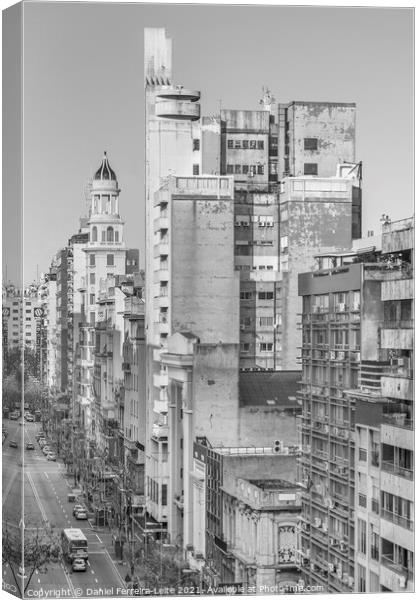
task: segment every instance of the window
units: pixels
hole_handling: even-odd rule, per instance
[[[358,587],[357,591],[360,592],[366,592],[366,568],[360,565],[357,565],[358,569]]]
[[[91,284],[95,284],[95,273],[90,273],[89,279],[90,283]]]
[[[241,346],[241,353],[248,353],[250,349],[250,344],[248,343],[241,343],[240,348]]]
[[[114,266],[114,254],[107,254],[107,266]]]
[[[371,558],[376,561],[379,560],[379,534],[373,531],[373,525],[371,525],[371,538],[370,545],[371,543],[370,550]]]
[[[366,449],[360,448],[359,449],[359,461],[366,462],[367,460],[367,453]]]
[[[272,351],[273,347],[273,343],[260,343],[260,351],[263,352],[268,352]]]
[[[241,147],[241,140],[235,140],[234,145],[235,149],[240,149]]]
[[[240,326],[241,328],[250,327],[251,323],[251,318],[249,317],[242,317],[240,320]]]
[[[358,550],[361,554],[366,555],[366,531],[367,533],[366,525],[366,521],[362,519],[358,519]]]
[[[264,165],[258,165],[257,168],[257,172],[259,175],[263,175],[264,173]]]
[[[264,140],[258,140],[257,145],[259,150],[260,149],[264,149]]]
[[[198,176],[199,174],[199,164],[193,164],[193,174],[194,176]]]
[[[249,147],[249,141],[247,140],[243,140],[242,143],[242,148],[244,149],[248,149]]]
[[[304,150],[310,150],[314,151],[318,150],[318,142],[317,138],[304,138]]]
[[[259,320],[259,324],[260,326],[271,327],[273,326],[273,317],[269,316],[265,317],[260,317]]]
[[[95,304],[95,294],[90,294],[90,305]]]
[[[248,291],[244,292],[240,292],[240,300],[248,300],[252,298],[252,292]]]
[[[227,166],[227,174],[233,174],[234,169],[233,165],[229,164]]]
[[[162,484],[162,506],[166,506],[167,504],[167,484]]]
[[[367,507],[367,498],[365,494],[359,493],[358,496],[358,503],[360,507],[365,508]]]
[[[241,165],[237,164],[236,166],[235,164],[235,174],[240,174],[241,172]]]
[[[262,299],[271,300],[274,298],[274,293],[272,292],[258,292],[258,299]]]
[[[257,145],[257,144],[256,140],[250,140],[250,149],[256,149]]]
[[[95,242],[97,241],[97,228],[95,225],[92,229],[92,241]]]
[[[231,139],[227,141],[227,146],[229,149],[233,149],[233,140]]]
[[[89,258],[89,262],[90,266],[95,266],[96,262],[95,264],[95,254],[90,254]]]
[[[113,242],[114,240],[114,235],[113,228],[110,226],[109,226],[106,231],[106,237],[107,235],[106,241],[109,242]]]
[[[119,232],[117,231],[115,231],[114,236],[114,241],[117,242],[119,241]]]
[[[193,139],[193,151],[199,151],[200,149],[200,139]]]
[[[318,164],[316,163],[304,163],[304,175],[314,175],[314,176],[318,175]]]
[[[244,174],[248,174],[249,170],[249,169],[248,165],[242,165],[242,173]]]

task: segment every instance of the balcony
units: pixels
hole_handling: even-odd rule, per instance
[[[402,278],[402,274],[400,271],[400,278],[393,280],[389,281],[383,281],[381,285],[381,300],[384,301],[396,300],[413,299],[414,295],[414,281],[411,274],[410,278]]]
[[[155,113],[157,117],[168,119],[197,121],[200,117],[200,104],[187,101],[168,99],[170,100],[163,99],[161,100],[157,99],[155,106]]]
[[[413,430],[414,428],[414,421],[408,417],[406,413],[392,413],[390,414],[384,414],[382,417],[382,422],[386,424],[404,429]]]
[[[398,476],[408,480],[413,481],[413,469],[408,469],[399,465],[394,463],[394,462],[382,460],[381,465],[381,470]]]
[[[127,373],[130,373],[131,371],[131,366],[130,362],[126,361],[124,362],[122,362],[122,370]]]
[[[382,555],[381,560],[381,564],[384,568],[380,570],[380,583],[394,592],[406,590],[407,592],[411,586],[412,590],[413,571],[405,565],[397,563],[394,560],[393,555]]]
[[[413,400],[413,380],[408,377],[400,376],[396,373],[395,375],[388,375],[381,377],[381,392],[382,396],[390,398],[395,398],[403,400]]]
[[[382,508],[381,511],[381,517],[394,524],[409,530],[412,531],[414,530],[414,522],[406,517],[399,515]]]
[[[413,349],[413,341],[414,333],[412,328],[399,328],[381,327],[381,346],[383,349],[398,350],[398,349],[407,350]]]
[[[168,425],[162,424],[163,425],[155,424],[154,423],[152,430],[152,439],[155,439],[155,441],[159,441],[162,438],[167,438],[168,436]]]

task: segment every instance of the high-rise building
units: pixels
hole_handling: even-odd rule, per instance
[[[320,270],[299,275],[299,293],[303,298],[302,337],[302,442],[310,451],[300,459],[303,485],[301,537],[302,569],[308,582],[328,584],[327,591],[335,592],[409,589],[412,582],[412,527],[413,474],[412,397],[412,274],[411,270],[412,220],[399,223],[385,223],[380,245],[367,245],[347,254],[332,254],[319,257]]]

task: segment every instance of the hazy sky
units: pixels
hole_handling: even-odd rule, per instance
[[[413,214],[413,12],[409,9],[364,8],[207,6],[60,3],[26,3],[24,9],[24,142],[25,280],[30,282],[40,272],[47,270],[53,255],[77,229],[79,216],[85,213],[84,186],[98,166],[105,148],[122,188],[120,210],[126,221],[126,241],[129,246],[140,248],[140,262],[144,266],[144,220],[143,27],[164,26],[173,41],[174,83],[202,91],[202,115],[217,113],[220,99],[223,108],[258,109],[262,85],[267,85],[279,101],[303,100],[357,102],[356,157],[363,162],[363,234],[369,229],[379,230],[379,216],[386,212],[394,220]],[[9,280],[17,266],[5,250]]]

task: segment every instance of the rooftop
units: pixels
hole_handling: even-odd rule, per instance
[[[297,487],[296,484],[286,480],[280,479],[266,479],[268,480],[261,479],[251,480],[251,478],[248,482],[258,487],[264,491],[269,491],[267,490],[273,491],[287,489],[293,489]]]
[[[270,371],[253,372],[241,371],[239,375],[239,392],[240,406],[268,406],[279,407],[283,409],[293,409],[298,407],[296,399],[296,395],[299,388],[298,381],[301,377],[301,371],[278,371],[274,372]]]

